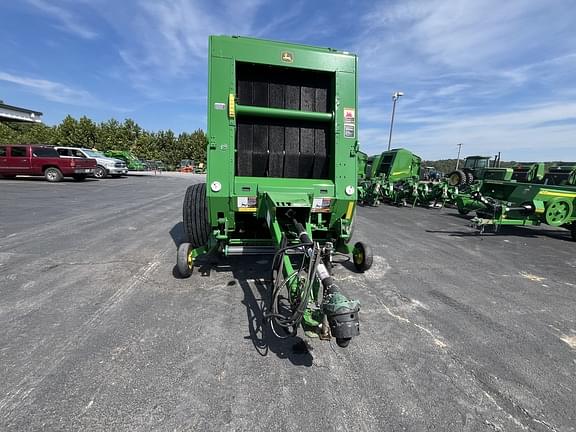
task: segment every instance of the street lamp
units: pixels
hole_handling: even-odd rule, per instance
[[[460,157],[461,148],[463,144],[462,143],[458,143],[460,144],[457,144],[458,148],[458,153],[456,165],[455,170],[458,170],[459,165]]]
[[[396,104],[398,100],[401,96],[405,96],[403,92],[398,91],[394,93],[393,93],[392,97],[393,103],[393,107],[390,126],[389,138],[388,147],[388,151],[390,151],[393,126],[395,111]]]

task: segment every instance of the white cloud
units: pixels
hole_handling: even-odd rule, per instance
[[[111,23],[122,39],[122,46],[119,50],[120,57],[141,81],[152,77],[166,79],[193,75],[200,66],[204,67],[208,46],[208,35],[213,34],[250,34],[257,11],[261,1],[257,0],[238,2],[207,3],[197,0],[158,0],[156,1],[145,1],[130,8],[130,20],[124,12],[110,17],[101,11],[101,15]]]
[[[464,151],[468,154],[494,154],[501,151],[505,160],[524,160],[528,159],[551,160],[576,160],[576,146],[574,141],[576,126],[576,102],[542,104],[520,108],[514,111],[494,114],[481,114],[469,116],[445,116],[429,117],[430,123],[421,127],[412,129],[404,127],[399,131],[396,124],[393,136],[393,147],[405,147],[428,159],[436,159],[453,157],[455,145],[461,142],[465,144]],[[368,128],[360,129],[362,148],[370,154],[384,152],[388,137],[386,128]]]
[[[27,0],[27,2],[59,22],[60,23],[58,27],[65,31],[85,39],[95,39],[99,34],[80,22],[80,18],[70,10],[70,4],[68,8],[57,6],[54,1],[50,3],[44,0]]]
[[[10,73],[0,71],[0,81],[11,83],[23,87],[48,100],[78,106],[90,106],[98,103],[96,99],[88,92],[83,90],[74,89],[61,83],[56,82],[43,79],[39,79],[10,74]]]
[[[387,142],[392,102],[389,95],[397,89],[406,93],[398,105],[393,142],[418,151],[428,158],[450,157],[455,143],[464,142],[471,153],[504,151],[508,158],[520,159],[523,154],[531,154],[536,159],[576,159],[576,147],[572,137],[576,136],[573,78],[576,74],[576,33],[572,29],[576,7],[561,1],[539,2],[484,0],[432,0],[428,1],[402,0],[375,3],[361,18],[364,30],[357,37],[357,50],[360,54],[361,76],[360,87],[362,96],[360,110],[362,144],[370,152],[382,151]]]

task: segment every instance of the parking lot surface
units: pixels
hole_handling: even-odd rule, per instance
[[[375,255],[371,271],[355,274],[347,263],[336,267],[336,276],[346,293],[361,300],[361,335],[345,350],[330,342],[308,339],[309,351],[302,350],[298,340],[276,340],[262,323],[261,304],[266,295],[270,263],[268,257],[205,260],[189,279],[177,279],[174,274],[176,247],[183,239],[181,207],[186,186],[204,177],[192,175],[186,177],[152,176],[52,184],[33,179],[0,180],[0,430],[195,430],[300,431],[304,429],[402,431],[576,431],[576,248],[567,231],[544,229],[509,229],[500,234],[479,236],[452,209],[358,208],[354,238],[371,244]]]

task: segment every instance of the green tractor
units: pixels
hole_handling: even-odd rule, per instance
[[[492,180],[512,180],[513,170],[510,168],[490,167],[490,157],[482,156],[470,156],[465,158],[463,166],[448,174],[448,182],[450,186],[457,186],[461,188],[471,185],[476,181],[485,179]],[[495,161],[494,165],[500,162],[499,161]]]
[[[325,338],[334,337],[339,346],[346,347],[352,338],[359,334],[359,302],[347,297],[331,274],[332,259],[335,254],[351,254],[354,267],[360,272],[368,270],[373,262],[370,247],[360,242],[350,246],[357,196],[358,158],[357,102],[357,56],[334,50],[241,37],[211,36],[209,42],[208,137],[206,183],[193,184],[186,192],[183,209],[183,222],[187,240],[178,247],[177,268],[182,277],[189,277],[198,259],[203,255],[218,253],[226,256],[270,254],[273,278],[263,314],[277,337],[294,336],[300,326]]]

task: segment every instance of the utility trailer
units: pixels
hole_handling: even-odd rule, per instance
[[[207,182],[190,186],[186,193],[183,209],[183,222],[188,241],[179,246],[176,266],[183,277],[190,276],[195,262],[201,255],[220,253],[227,256],[271,254],[273,280],[265,315],[278,337],[295,335],[299,325],[315,330],[324,338],[335,337],[337,344],[344,347],[359,333],[359,303],[345,296],[330,274],[332,258],[335,254],[350,254],[357,271],[367,271],[373,261],[369,246],[359,242],[350,247],[356,203],[358,138],[357,123],[357,56],[346,52],[242,37],[210,36],[209,48]]]

